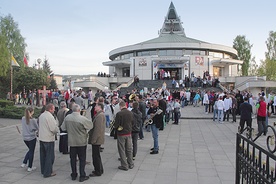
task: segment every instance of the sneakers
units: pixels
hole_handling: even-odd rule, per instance
[[[133,155],[133,160],[135,160],[136,159]]]
[[[122,166],[118,166],[118,169],[126,171],[128,171],[128,169]]]
[[[156,151],[152,151],[152,152],[149,153],[151,154],[158,154],[160,152]]]
[[[23,163],[21,166],[23,168],[27,165]]]
[[[27,171],[30,172],[36,170],[36,167],[31,167],[33,168],[28,167]]]

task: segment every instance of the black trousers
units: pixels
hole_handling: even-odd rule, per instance
[[[76,177],[77,175],[77,166],[76,168],[77,157],[78,155],[79,163],[79,168],[80,176],[81,178],[86,176],[85,170],[86,158],[86,152],[87,146],[80,146],[78,147],[70,147],[70,160],[72,173],[71,175],[72,177]]]
[[[244,129],[245,121],[247,126],[248,127],[252,128],[252,118],[248,119],[240,119],[240,123],[241,131]]]
[[[68,135],[60,135],[59,146],[59,152],[64,153],[62,154],[67,154],[68,152]],[[60,128],[60,133],[67,133],[66,131],[62,131]]]
[[[93,164],[95,172],[96,175],[100,175],[103,174],[104,170],[103,172],[103,167],[100,154],[100,145],[92,145],[92,156]]]

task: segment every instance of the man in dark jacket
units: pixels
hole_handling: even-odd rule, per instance
[[[241,127],[240,131],[242,131],[244,128],[245,121],[247,126],[248,127],[252,128],[252,107],[248,102],[248,98],[246,97],[243,98],[244,102],[241,104],[239,109],[240,109],[241,116],[240,117],[240,127]]]
[[[140,129],[140,128],[142,124],[142,113],[139,111],[138,106],[139,106],[137,101],[133,102],[133,109],[131,111],[133,114],[132,132],[132,137],[133,153],[133,159],[134,161],[136,156],[137,150],[137,146],[138,136]]]
[[[143,99],[143,96],[141,95],[139,95],[139,109],[142,114],[142,122],[140,126],[139,137],[141,139],[145,138],[144,137],[143,132],[143,124],[146,119],[146,104]]]
[[[156,113],[160,107],[158,105],[158,101],[159,100],[155,99],[153,101],[153,106],[149,109],[147,114],[151,116],[149,117],[152,118],[153,122],[151,125],[152,134],[154,142],[154,146],[151,150],[153,151],[151,152],[149,153],[151,154],[158,154],[159,149],[158,140],[158,132],[161,127],[163,123],[163,117],[162,113],[160,114],[156,114]]]
[[[118,151],[120,156],[121,166],[118,167],[118,169],[126,171],[133,168],[134,167],[133,160],[133,155],[131,135],[132,129],[133,115],[131,111],[127,110],[126,103],[122,100],[119,104],[121,111],[116,114],[114,126],[117,131],[117,143]]]

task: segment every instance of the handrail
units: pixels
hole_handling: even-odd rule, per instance
[[[131,78],[128,82],[120,84],[119,86],[114,89],[114,90],[118,90],[120,88],[124,86],[122,85],[126,85],[126,87],[128,87],[134,82],[134,78],[135,77]]]
[[[219,83],[218,82],[218,86],[224,91],[229,92],[229,90],[223,86]]]
[[[264,81],[266,81],[261,77],[253,77],[255,78],[250,78],[246,80],[239,84],[240,85],[235,86],[235,90],[236,89],[242,86],[248,82],[255,81],[259,80],[260,79]]]

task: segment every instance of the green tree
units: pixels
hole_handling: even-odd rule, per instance
[[[4,36],[5,38],[5,42],[10,54],[14,56],[19,65],[24,66],[23,61],[24,56],[26,47],[27,45],[25,42],[25,38],[21,35],[20,30],[18,27],[18,23],[16,23],[11,15],[9,14],[8,16],[2,17],[0,19],[0,35]]]
[[[276,62],[276,32],[270,31],[269,34],[269,36],[266,42],[267,48],[268,51],[265,53],[266,59],[275,60]]]
[[[24,67],[14,71],[14,81],[15,93],[18,92],[22,91],[25,86],[26,91],[27,90],[40,89],[42,89],[42,86],[45,85],[48,87],[49,87],[50,83],[49,84],[48,76],[46,72],[42,70],[38,70],[31,67]]]
[[[276,80],[276,43],[276,32],[270,31],[269,36],[266,42],[267,48],[267,52],[265,52],[266,59],[262,61],[261,62],[260,66],[258,70],[259,75],[268,77],[267,78],[267,80]]]
[[[249,42],[243,34],[243,36],[239,35],[234,39],[233,46],[233,48],[237,50],[238,54],[237,55],[237,59],[241,60],[243,61],[242,68],[242,75],[244,76],[248,76],[249,62],[250,64],[251,56],[251,50],[252,46]]]
[[[1,35],[0,36],[0,76],[6,76],[8,71],[9,71],[10,67],[10,56],[7,46],[6,48],[6,44],[5,37]]]
[[[249,66],[248,75],[250,76],[254,76],[258,75],[258,66],[256,62],[255,57],[253,57],[250,62]]]
[[[53,73],[52,72],[50,65],[48,61],[48,58],[46,58],[46,55],[42,65],[42,69],[49,75]]]
[[[57,89],[57,85],[56,80],[52,77],[51,76],[50,85],[49,89]]]

